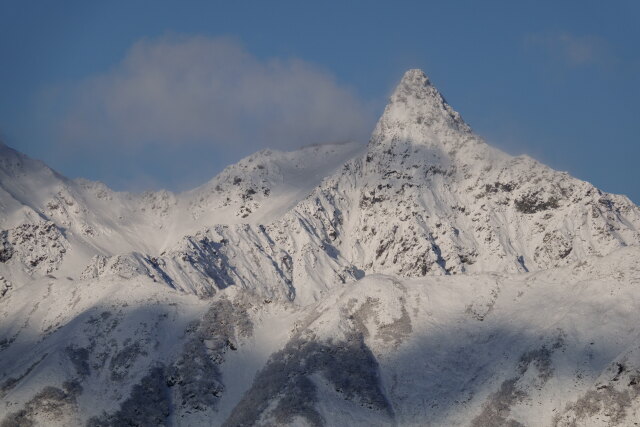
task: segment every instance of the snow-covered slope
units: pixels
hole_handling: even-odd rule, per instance
[[[257,425],[290,424],[301,425],[633,425],[640,415],[640,360],[638,356],[640,315],[638,247],[627,247],[605,256],[538,273],[433,276],[404,280],[392,276],[375,274],[333,292],[320,302],[303,307],[264,298],[234,286],[206,301],[164,287],[143,274],[100,280],[72,281],[51,279],[20,288],[4,297],[0,313],[2,337],[0,367],[5,374],[0,384],[5,423],[51,425]]]
[[[632,425],[640,416],[640,317],[640,209],[623,196],[609,194],[525,156],[513,157],[491,147],[473,133],[420,70],[409,70],[399,84],[367,144],[316,145],[291,152],[262,151],[239,161],[199,188],[179,194],[164,191],[135,194],[115,192],[100,183],[65,178],[43,164],[0,145],[0,421],[5,425],[346,425]]]

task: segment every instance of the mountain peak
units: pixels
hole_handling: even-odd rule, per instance
[[[418,69],[410,69],[404,75],[392,94],[383,114],[377,125],[372,137],[373,145],[389,138],[410,140],[414,142],[428,142],[435,135],[441,136],[453,133],[458,134],[471,132],[470,128],[463,120],[460,114],[451,107],[422,70]]]
[[[400,84],[408,86],[415,86],[417,87],[431,85],[431,83],[428,77],[423,70],[419,69],[410,69],[405,72],[402,78]]]
[[[423,100],[432,100],[437,104],[444,101],[444,99],[433,85],[427,75],[421,69],[409,69],[403,76],[399,83],[396,87],[390,99],[390,103],[405,102],[412,97]]]

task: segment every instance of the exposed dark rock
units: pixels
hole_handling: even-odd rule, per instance
[[[13,253],[13,249],[11,244],[8,239],[8,231],[4,230],[0,232],[0,262],[4,263],[11,259]]]
[[[471,425],[475,427],[489,427],[498,426],[523,427],[524,425],[513,419],[509,418],[512,407],[524,400],[529,395],[520,383],[532,365],[537,369],[537,380],[541,384],[545,384],[553,375],[552,356],[554,352],[564,347],[564,335],[561,330],[552,344],[546,344],[536,349],[528,351],[521,355],[516,371],[517,375],[502,382],[499,389],[490,396],[484,404],[481,413],[472,420]]]
[[[141,354],[142,355],[146,356],[147,352],[141,346],[140,342],[136,341],[135,342],[125,345],[125,347],[114,355],[112,357],[110,361],[109,367],[111,371],[111,381],[121,381],[126,378],[132,366]]]
[[[290,422],[295,417],[302,417],[315,426],[324,425],[325,421],[314,407],[317,400],[316,387],[311,378],[313,374],[321,374],[334,388],[335,392],[357,405],[379,412],[381,416],[393,417],[393,411],[380,385],[377,361],[365,343],[361,334],[352,334],[344,342],[331,342],[323,343],[300,337],[292,339],[284,349],[272,355],[268,363],[257,375],[251,388],[234,409],[223,425],[228,426],[245,426],[254,425],[264,419],[272,419],[278,424]],[[274,410],[267,411],[272,402],[277,402]]]
[[[7,414],[0,424],[0,427],[28,427],[36,425],[38,415],[46,414],[48,418],[59,420],[73,411],[73,407],[76,403],[76,396],[82,392],[82,387],[78,382],[72,381],[66,381],[61,388],[50,386],[45,387],[26,403],[24,407],[18,411]]]
[[[537,194],[532,194],[528,195],[525,195],[518,199],[514,201],[515,208],[520,212],[527,214],[531,214],[542,211],[552,209],[557,209],[559,206],[559,202],[557,198],[552,196],[546,200],[539,199]]]
[[[167,383],[172,389],[172,393],[180,404],[192,410],[202,410],[215,407],[218,400],[225,390],[219,366],[224,360],[225,354],[228,350],[237,350],[240,339],[249,337],[253,332],[253,325],[247,313],[250,302],[238,300],[233,302],[225,298],[221,298],[211,303],[210,307],[201,320],[191,325],[186,332],[189,337],[183,349],[182,355],[175,364],[167,369]]]
[[[86,377],[90,375],[91,369],[89,363],[90,353],[90,349],[82,347],[68,346],[65,350],[67,356],[70,360],[75,368],[77,373],[81,377]]]
[[[87,423],[87,427],[152,426],[163,426],[171,412],[171,402],[169,390],[166,381],[165,371],[163,366],[156,366],[150,370],[148,374],[142,378],[140,382],[134,386],[128,398],[120,405],[120,409],[116,412],[112,414],[104,414],[98,417],[91,418]]]

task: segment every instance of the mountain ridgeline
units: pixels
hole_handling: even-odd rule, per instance
[[[409,70],[395,89],[366,146],[355,143],[308,146],[292,152],[262,150],[232,165],[201,187],[178,194],[164,191],[135,194],[115,192],[101,183],[69,179],[5,145],[0,145],[0,420],[4,425],[337,425],[347,423],[359,425],[628,425],[640,415],[640,309],[640,209],[624,196],[605,193],[588,183],[552,169],[527,156],[513,157],[492,147],[475,134],[420,70]]]

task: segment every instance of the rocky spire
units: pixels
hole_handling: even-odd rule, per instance
[[[434,136],[440,137],[463,133],[471,133],[471,129],[463,120],[459,113],[449,106],[437,89],[433,86],[424,72],[418,69],[412,69],[407,71],[391,96],[389,102],[372,135],[371,144],[375,145],[383,142],[388,139],[402,139],[420,143],[427,142]]]

